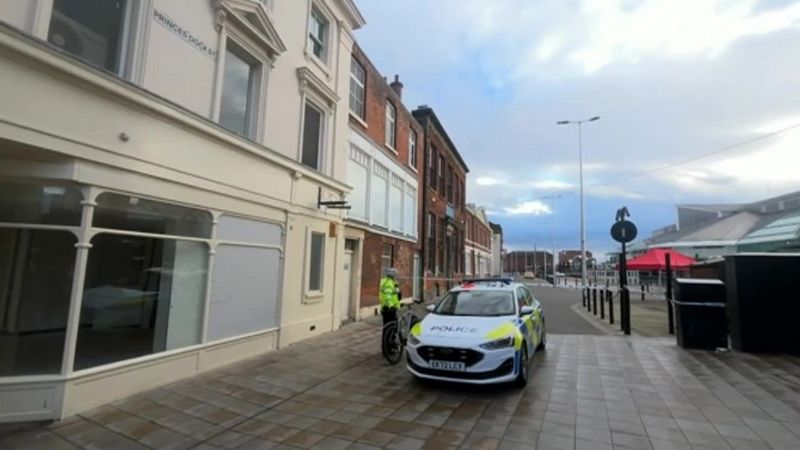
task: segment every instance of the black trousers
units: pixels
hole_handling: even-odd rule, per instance
[[[398,309],[394,308],[381,307],[381,314],[383,319],[383,323],[384,327],[387,323],[394,322],[398,321],[397,314]]]

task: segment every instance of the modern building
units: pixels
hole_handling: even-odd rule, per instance
[[[523,274],[526,272],[530,272],[538,276],[544,276],[545,272],[549,273],[552,272],[553,258],[552,252],[535,250],[534,251],[520,250],[508,252],[504,258],[504,269],[506,273],[517,274]]]
[[[503,231],[500,224],[489,222],[490,227],[492,232],[490,249],[491,257],[491,275],[496,276],[501,276],[504,272],[504,265],[503,260],[504,256],[503,245]]]
[[[344,289],[345,222],[342,211],[324,205],[343,201],[349,190],[346,173],[351,138],[349,96],[353,31],[365,22],[352,0],[218,0],[210,1],[0,0],[0,228],[0,422],[61,418],[133,393],[259,354],[337,328],[343,315],[337,295]]]
[[[387,83],[359,46],[354,45],[350,65],[350,95],[349,99],[350,131],[347,165],[347,183],[353,188],[347,198],[351,207],[348,216],[346,230],[345,270],[352,272],[345,275],[352,281],[343,285],[341,319],[356,318],[377,314],[379,283],[383,270],[388,267],[397,268],[402,296],[419,298],[420,259],[418,242],[420,190],[420,178],[424,170],[420,150],[424,137],[423,129],[402,103],[402,84],[396,75],[393,82]]]
[[[677,205],[677,223],[662,228],[653,232],[650,237],[637,244],[648,249],[653,248],[671,248],[699,260],[703,260],[743,252],[800,252],[800,191],[750,203],[734,204],[707,204]]]
[[[575,274],[576,271],[580,273],[581,267],[581,260],[582,258],[580,250],[563,250],[558,252],[557,266],[559,271],[565,273]],[[591,251],[586,251],[587,267],[591,268],[595,266],[595,259]]]
[[[492,275],[492,229],[489,224],[488,218],[484,209],[473,204],[466,204],[465,240],[465,258],[464,275],[470,277],[487,277]]]
[[[423,215],[420,230],[424,277],[420,284],[420,290],[425,299],[438,297],[462,279],[464,268],[464,229],[466,221],[465,198],[465,182],[469,169],[432,108],[424,104],[413,111],[413,115],[421,125],[424,133],[423,145],[419,148],[424,149],[423,183],[421,211]]]

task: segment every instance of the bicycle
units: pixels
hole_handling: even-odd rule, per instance
[[[383,328],[382,333],[382,353],[384,357],[390,364],[395,365],[402,359],[402,355],[409,335],[413,326],[419,321],[419,318],[413,310],[410,305],[401,305],[398,316],[398,320],[387,323]],[[421,304],[422,300],[415,300],[412,304]]]

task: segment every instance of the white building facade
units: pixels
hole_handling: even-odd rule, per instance
[[[467,215],[465,231],[465,277],[488,277],[492,275],[493,259],[491,249],[492,231],[485,210],[472,204],[466,204]]]
[[[490,250],[491,260],[491,275],[495,276],[499,276],[503,275],[503,233],[502,228],[499,224],[488,222],[492,233],[491,236]]]
[[[337,294],[342,288],[342,257],[345,248],[343,214],[319,203],[343,200],[350,190],[344,181],[349,149],[348,101],[352,31],[365,23],[352,0],[119,0],[0,0],[0,153],[0,422],[62,418],[120,397],[278,348],[339,327]]]

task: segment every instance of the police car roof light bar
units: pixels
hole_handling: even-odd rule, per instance
[[[463,279],[462,284],[472,283],[470,284],[481,283],[492,283],[499,282],[508,285],[514,280],[510,278],[495,277],[497,278],[485,278]]]

